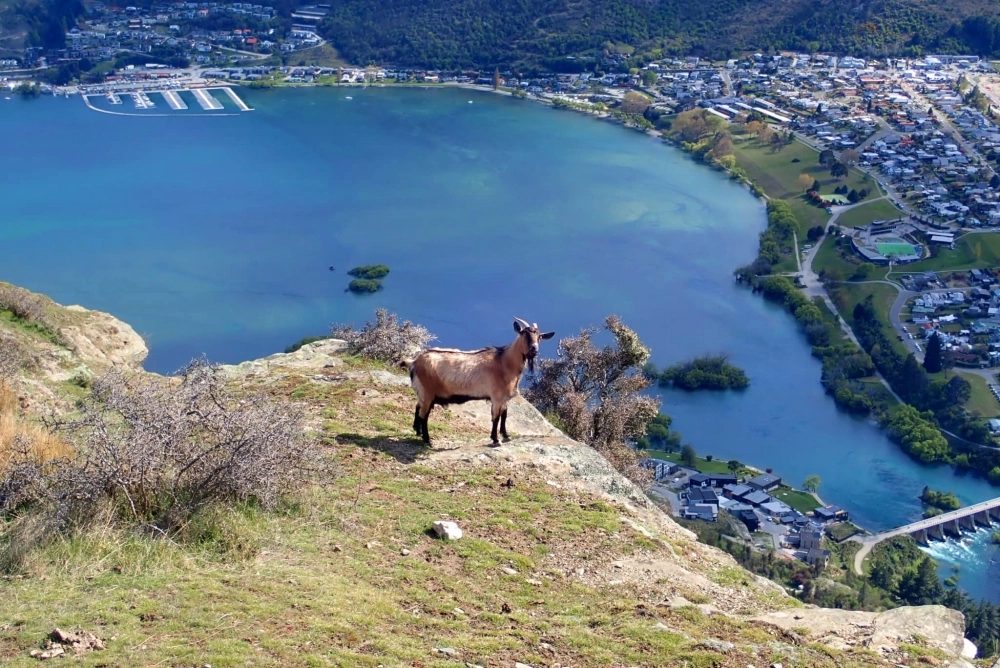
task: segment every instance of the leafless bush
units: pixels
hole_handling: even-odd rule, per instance
[[[647,486],[651,480],[650,472],[638,466],[639,453],[628,444],[644,434],[648,424],[657,413],[659,402],[640,393],[650,385],[640,370],[651,354],[634,331],[625,326],[617,316],[611,315],[605,321],[604,328],[614,336],[615,345],[597,349],[592,340],[598,329],[584,329],[578,337],[570,337],[560,341],[556,360],[542,360],[537,374],[530,379],[525,396],[544,413],[554,414],[571,438],[585,442],[599,451],[622,473],[641,486]]]
[[[356,331],[353,325],[334,325],[331,331],[333,337],[347,341],[350,353],[371,359],[387,362],[395,362],[415,353],[436,337],[431,334],[422,326],[406,321],[400,324],[396,315],[385,309],[376,309],[376,322],[366,322],[362,329]]]
[[[51,517],[52,525],[62,529],[84,524],[106,501],[117,507],[119,519],[171,534],[198,509],[217,501],[252,500],[271,508],[282,495],[308,479],[322,466],[316,447],[303,433],[303,416],[297,409],[261,394],[240,394],[227,387],[221,369],[197,360],[181,372],[176,382],[161,382],[115,370],[95,382],[88,397],[82,401],[74,418],[55,420],[50,425],[76,448],[74,457],[42,463],[34,462],[25,457],[15,463],[11,473],[0,478],[0,511],[8,511],[24,504],[35,504]]]
[[[22,288],[0,282],[0,310],[10,311],[16,317],[24,320],[42,323],[46,321],[46,316],[44,306],[45,302],[42,297]]]
[[[31,358],[24,346],[13,336],[4,332],[0,332],[0,378],[9,378],[30,364]]]

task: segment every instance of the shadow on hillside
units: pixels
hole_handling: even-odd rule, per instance
[[[402,464],[412,464],[422,455],[432,450],[422,440],[414,436],[410,438],[390,437],[368,437],[353,433],[343,433],[336,436],[338,442],[352,444],[362,448],[378,451],[390,455]]]

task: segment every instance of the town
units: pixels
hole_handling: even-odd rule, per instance
[[[858,533],[859,528],[850,523],[847,511],[832,505],[822,505],[809,493],[792,490],[774,473],[746,469],[742,476],[732,470],[743,471],[745,467],[732,465],[729,473],[701,473],[694,467],[657,458],[648,458],[642,465],[652,471],[655,481],[652,492],[667,503],[673,516],[683,519],[725,523],[749,546],[762,551],[772,551],[786,558],[797,558],[812,566],[822,568],[828,565],[831,552],[822,545],[826,538],[840,542]],[[783,495],[800,508],[794,508],[774,495]]]

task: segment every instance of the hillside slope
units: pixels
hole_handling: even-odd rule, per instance
[[[184,541],[144,536],[107,526],[30,554],[20,575],[0,579],[0,662],[12,666],[36,664],[29,655],[54,628],[87,630],[102,639],[106,648],[78,656],[81,665],[171,665],[514,666],[748,666],[890,666],[925,656],[932,665],[961,665],[962,615],[940,607],[902,608],[878,615],[802,607],[776,585],[740,569],[728,555],[694,540],[592,449],[568,439],[521,399],[512,404],[509,422],[514,439],[498,448],[488,447],[487,406],[481,401],[434,413],[434,447],[426,448],[410,434],[413,400],[407,377],[344,354],[341,342],[330,340],[305,346],[300,350],[226,368],[231,383],[295,401],[308,412],[310,429],[336,464],[338,473],[268,513],[252,506],[216,509],[213,523],[188,529]],[[55,338],[5,315],[0,326],[43,361],[14,383],[26,409],[64,407],[81,388],[66,379],[114,364],[134,365],[144,351],[128,327],[109,317],[46,303]],[[447,543],[431,536],[430,527],[439,518],[457,521],[465,535]]]
[[[995,4],[989,0],[956,0],[947,4],[923,0],[706,0],[697,3],[678,0],[540,0],[532,3],[525,0],[397,0],[377,4],[366,0],[346,0],[335,4],[321,31],[348,60],[362,65],[371,62],[432,67],[457,67],[519,64],[524,67],[547,67],[564,71],[591,63],[566,62],[565,56],[591,57],[603,44],[632,46],[638,55],[687,54],[727,57],[745,50],[790,49],[873,55],[899,54],[916,55],[937,50],[993,54],[1000,48],[1000,34],[995,21]]]

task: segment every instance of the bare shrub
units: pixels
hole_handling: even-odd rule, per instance
[[[29,488],[12,481],[15,475],[0,476],[0,511],[8,511],[26,503],[36,505],[51,518],[53,527],[64,529],[82,525],[107,502],[116,509],[118,520],[172,534],[197,510],[214,502],[253,501],[266,508],[273,507],[280,497],[311,477],[323,466],[314,443],[303,435],[303,416],[298,409],[258,393],[239,393],[227,387],[222,369],[197,360],[180,372],[178,380],[165,382],[116,370],[95,381],[88,397],[81,402],[73,418],[54,420],[50,425],[75,447],[75,456],[38,465],[21,456],[14,464],[16,475],[43,481]]]
[[[32,360],[28,352],[22,344],[13,336],[4,332],[0,332],[0,379],[11,377],[22,369],[30,365]]]
[[[605,319],[604,328],[613,335],[616,345],[597,348],[591,339],[599,331],[594,328],[584,329],[579,336],[560,340],[556,360],[542,360],[537,374],[530,379],[525,396],[544,413],[554,414],[570,437],[588,444],[602,453],[616,469],[641,486],[646,487],[651,481],[651,472],[639,466],[640,453],[629,444],[644,434],[648,424],[658,413],[659,401],[641,394],[651,383],[642,373],[642,368],[651,354],[633,330],[624,325],[616,315]]]
[[[9,473],[10,468],[20,462],[29,462],[34,465],[67,456],[71,452],[71,448],[42,424],[28,420],[19,414],[18,396],[9,385],[0,380],[0,497],[3,496],[2,486],[4,475]]]
[[[0,310],[8,310],[16,317],[23,320],[38,322],[44,322],[46,318],[44,306],[45,302],[41,296],[19,287],[4,283],[0,283]]]
[[[385,309],[376,309],[376,322],[366,322],[362,329],[356,331],[353,325],[334,325],[331,331],[332,337],[347,341],[349,353],[384,362],[395,362],[415,353],[436,338],[422,326],[406,321],[400,324],[397,315]]]

